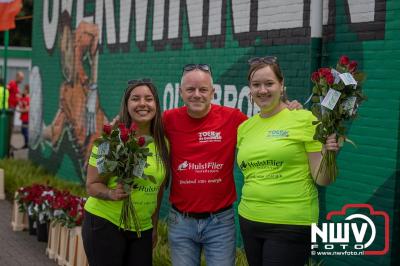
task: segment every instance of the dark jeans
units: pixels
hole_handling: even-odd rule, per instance
[[[21,132],[24,138],[24,147],[25,149],[28,145],[29,139],[29,126],[27,122],[23,122],[21,126]]]
[[[304,265],[310,254],[311,240],[311,226],[275,224],[256,222],[251,221],[239,216],[239,221],[245,250],[247,259],[250,266],[268,266],[272,265],[281,266],[304,266]]]
[[[152,229],[141,232],[141,238],[138,238],[136,232],[122,230],[112,223],[107,220],[85,211],[85,214],[82,229],[82,235],[85,252],[90,266],[126,266],[130,265],[141,266],[152,266]]]

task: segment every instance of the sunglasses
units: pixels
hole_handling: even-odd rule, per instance
[[[272,64],[277,63],[277,59],[279,59],[275,56],[266,56],[264,57],[255,57],[248,60],[249,65],[251,65],[261,63]]]
[[[211,75],[211,67],[209,65],[205,64],[188,64],[183,67],[183,73],[186,72],[187,72],[197,69],[207,72],[209,72]]]
[[[145,78],[141,79],[130,80],[126,83],[129,85],[144,84],[152,84],[152,80],[148,78]]]

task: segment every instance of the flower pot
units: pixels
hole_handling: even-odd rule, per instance
[[[59,265],[65,265],[67,261],[67,257],[69,245],[69,230],[67,227],[63,226],[61,226],[58,250],[57,253],[56,260]]]
[[[49,235],[48,244],[46,250],[46,255],[51,259],[57,260],[57,254],[59,242],[60,235],[61,231],[61,227],[60,223],[53,222],[50,224],[49,231]]]
[[[42,223],[40,223],[39,219],[36,219],[37,229],[36,227],[36,232],[37,240],[40,242],[47,242],[48,240],[48,222]]]
[[[36,220],[31,214],[29,217],[28,215],[28,225],[29,235],[36,235],[36,229],[37,225]]]
[[[66,260],[66,266],[77,266],[78,244],[79,237],[80,235],[81,227],[79,226],[80,227],[75,227],[69,230],[69,243],[68,252]]]
[[[77,237],[78,236],[76,251],[76,264],[74,265],[81,266],[87,266],[88,264],[87,258],[84,250],[82,237],[81,232],[81,227],[77,227],[80,228],[76,231],[78,231]]]
[[[18,207],[18,203],[15,197],[17,194],[17,192],[15,192],[14,200],[13,204],[12,213],[12,218],[11,222],[12,230],[15,231],[21,231],[27,228],[28,228],[28,217],[26,213],[24,212],[20,212]]]

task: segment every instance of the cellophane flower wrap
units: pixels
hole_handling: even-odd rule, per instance
[[[134,228],[140,238],[141,228],[132,198],[131,193],[135,184],[135,180],[138,178],[148,179],[154,183],[156,182],[153,176],[148,176],[144,174],[144,169],[147,165],[147,157],[152,155],[146,145],[154,140],[148,136],[137,136],[137,127],[133,122],[129,129],[122,122],[117,125],[104,125],[102,136],[94,142],[98,148],[98,152],[96,158],[96,164],[100,177],[107,178],[116,176],[116,182],[122,185],[124,190],[129,196],[123,200],[123,202],[120,219],[120,226],[127,229]]]
[[[362,83],[365,78],[364,73],[357,71],[357,61],[352,61],[346,56],[341,56],[335,68],[321,68],[317,71],[311,74],[311,79],[314,84],[311,98],[312,104],[311,111],[319,120],[313,123],[317,124],[314,139],[319,141],[325,145],[328,136],[335,133],[339,144],[341,147],[345,141],[356,145],[346,137],[346,121],[352,121],[356,117],[359,106],[366,98],[362,91]],[[336,152],[332,151],[326,151],[323,156],[320,166],[317,173],[317,179],[321,172],[325,170],[331,181],[335,181],[338,171],[336,163]]]

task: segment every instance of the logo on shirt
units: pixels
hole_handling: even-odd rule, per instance
[[[189,165],[187,161],[185,161],[178,166],[178,171],[181,171],[186,170]]]
[[[217,173],[222,169],[224,164],[219,163],[215,162],[195,163],[185,161],[178,165],[177,170],[179,171],[192,170],[196,172],[197,173]]]
[[[267,133],[267,137],[278,138],[289,137],[289,133],[288,130],[269,130]]]
[[[200,132],[198,133],[199,137],[199,141],[200,143],[213,142],[221,142],[222,140],[221,132],[211,131],[203,131],[205,132]]]
[[[242,171],[243,171],[249,168],[256,168],[261,169],[276,170],[283,166],[283,161],[271,160],[263,160],[251,161],[247,162],[243,160],[240,164],[239,166]]]

